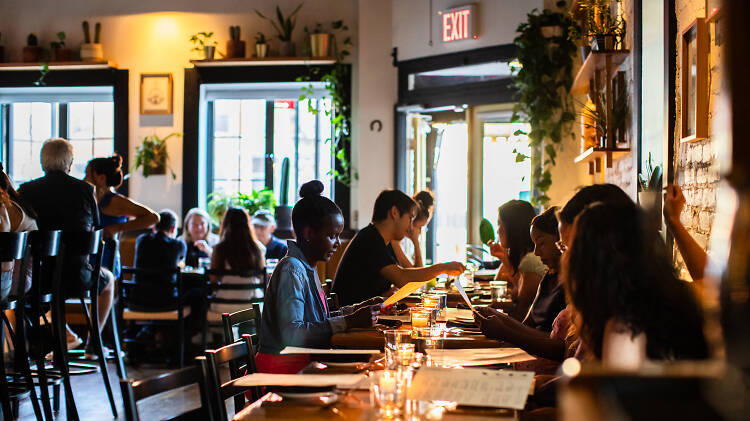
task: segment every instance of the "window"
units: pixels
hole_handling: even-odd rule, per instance
[[[318,94],[311,95],[309,99],[299,100],[299,96],[302,91],[300,83],[274,83],[270,84],[231,84],[209,87],[204,94],[206,108],[208,112],[206,186],[206,193],[220,192],[231,194],[238,192],[248,193],[252,190],[271,189],[278,194],[280,190],[283,159],[289,158],[289,203],[294,203],[298,198],[299,186],[312,179],[320,179],[325,186],[324,195],[332,197],[334,179],[330,173],[333,166],[333,157],[330,145],[332,129],[328,114],[331,108],[331,99]]]
[[[6,129],[2,144],[3,153],[2,158],[9,175],[16,186],[43,175],[40,163],[40,152],[43,142],[49,138],[60,137],[68,139],[74,147],[74,162],[69,175],[83,179],[86,164],[91,158],[112,155],[114,151],[114,104],[112,100],[112,87],[106,88],[0,88],[0,105],[3,111],[0,123]]]
[[[530,200],[530,189],[531,163],[529,158],[517,163],[516,157],[518,152],[526,156],[531,156],[531,149],[527,135],[515,133],[519,130],[528,133],[531,127],[526,123],[502,123],[488,122],[483,124],[483,178],[482,201],[483,217],[492,222],[495,228],[498,216],[498,207],[509,200]]]

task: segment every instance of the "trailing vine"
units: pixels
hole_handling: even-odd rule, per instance
[[[346,33],[350,28],[340,20],[331,23],[330,37],[336,61],[325,73],[321,67],[315,66],[310,68],[309,75],[298,77],[297,81],[321,80],[332,101],[331,108],[323,110],[325,116],[330,120],[332,127],[332,135],[326,141],[329,145],[337,163],[329,174],[346,186],[350,186],[352,178],[357,179],[359,174],[352,167],[348,156],[348,152],[351,141],[351,120],[350,93],[347,88],[345,81],[350,78],[350,67],[342,62],[351,54],[350,49],[353,45],[351,38]],[[314,88],[311,84],[304,87],[299,99],[301,101],[314,97]],[[317,114],[322,110],[309,100],[308,109],[312,114]],[[337,41],[336,32],[344,37],[340,47]]]
[[[539,14],[536,9],[529,13],[527,22],[521,23],[517,29],[518,35],[514,40],[517,50],[519,66],[514,66],[515,79],[513,84],[519,93],[519,100],[514,109],[513,122],[519,121],[523,116],[531,126],[530,132],[517,131],[515,135],[524,134],[528,135],[532,152],[532,157],[517,153],[516,162],[532,159],[532,204],[546,206],[550,199],[547,193],[552,183],[550,168],[556,165],[556,158],[566,131],[570,131],[570,136],[574,137],[570,124],[575,118],[574,106],[569,92],[573,82],[573,56],[578,46],[568,38],[568,31],[576,25],[568,16],[546,10]],[[545,39],[541,28],[553,26],[562,28],[554,35]]]

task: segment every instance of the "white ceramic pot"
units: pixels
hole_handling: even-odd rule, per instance
[[[81,46],[80,54],[82,61],[104,61],[103,49],[103,45],[100,43],[83,43]]]
[[[257,44],[255,45],[256,57],[260,59],[265,58],[267,55],[267,49],[268,45],[264,43],[262,44]]]

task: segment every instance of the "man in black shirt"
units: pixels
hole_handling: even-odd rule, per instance
[[[175,238],[177,226],[177,215],[170,210],[164,210],[159,213],[160,219],[155,228],[155,232],[142,234],[137,238],[135,246],[135,264],[136,268],[161,269],[173,269],[178,267],[179,262],[185,258],[187,246],[182,240]],[[170,284],[174,281],[174,277],[135,275],[136,288],[130,300],[141,306],[148,307],[150,311],[157,310],[161,307],[168,308],[175,307],[176,289]]]
[[[364,228],[352,239],[342,258],[335,276],[333,290],[339,297],[340,305],[348,305],[364,301],[373,297],[391,293],[391,286],[400,287],[410,282],[426,281],[440,274],[458,275],[464,271],[464,266],[457,261],[418,268],[404,268],[399,266],[394,252],[390,245],[391,240],[400,241],[406,236],[416,212],[417,205],[412,198],[399,190],[384,190],[376,199],[371,224]]]

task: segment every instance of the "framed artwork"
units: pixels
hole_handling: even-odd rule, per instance
[[[682,56],[681,65],[681,142],[692,142],[708,138],[708,56],[709,50],[706,18],[699,18],[694,21],[682,32],[681,41],[681,52]]]
[[[172,114],[173,96],[173,83],[171,73],[164,73],[160,74],[141,74],[140,87],[140,114]]]

